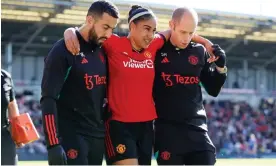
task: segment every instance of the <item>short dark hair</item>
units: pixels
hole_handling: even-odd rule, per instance
[[[149,14],[145,14],[138,17],[132,20],[132,22],[136,23],[135,24],[139,22],[139,21],[153,19],[151,18],[156,18],[154,14],[151,10],[138,5],[132,5],[130,10],[129,13],[128,19],[128,23],[130,23],[130,20],[136,15],[143,12],[149,12]]]
[[[118,9],[112,2],[104,0],[99,0],[94,2],[93,2],[90,7],[88,11],[87,16],[101,17],[102,17],[103,14],[106,13],[115,18],[119,18],[119,13]]]

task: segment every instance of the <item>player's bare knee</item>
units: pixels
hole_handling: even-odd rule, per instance
[[[113,165],[140,165],[138,163],[138,159],[134,158],[132,159],[126,159],[114,162]]]

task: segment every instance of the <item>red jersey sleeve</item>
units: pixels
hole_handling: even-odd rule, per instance
[[[111,51],[115,49],[117,48],[115,48],[119,41],[120,37],[118,35],[114,34],[112,34],[111,37],[110,37],[106,40],[104,41],[103,46],[104,49],[107,54],[108,55],[106,56],[110,56],[113,54],[108,54],[109,53],[113,52]]]
[[[162,47],[166,41],[165,36],[164,36],[161,34],[156,34],[154,37],[154,38],[151,44],[151,47],[155,48],[157,50],[161,49]]]

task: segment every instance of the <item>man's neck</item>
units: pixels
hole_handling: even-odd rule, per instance
[[[171,44],[175,47],[177,47],[172,37],[169,38],[171,39],[169,39]]]
[[[174,42],[173,38],[171,38],[169,39],[172,46],[175,47],[176,50],[182,50],[187,48],[188,47],[183,48],[179,48],[175,43],[177,42]]]
[[[89,42],[89,28],[88,28],[84,25],[83,25],[79,28],[79,32],[84,40],[87,42]]]

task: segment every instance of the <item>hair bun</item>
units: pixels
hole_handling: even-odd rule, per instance
[[[136,10],[140,8],[144,8],[142,6],[138,5],[132,5],[130,11],[129,10],[129,15],[130,15]]]
[[[139,8],[142,8],[142,6],[138,5],[132,5],[131,8],[131,10],[135,10]]]

